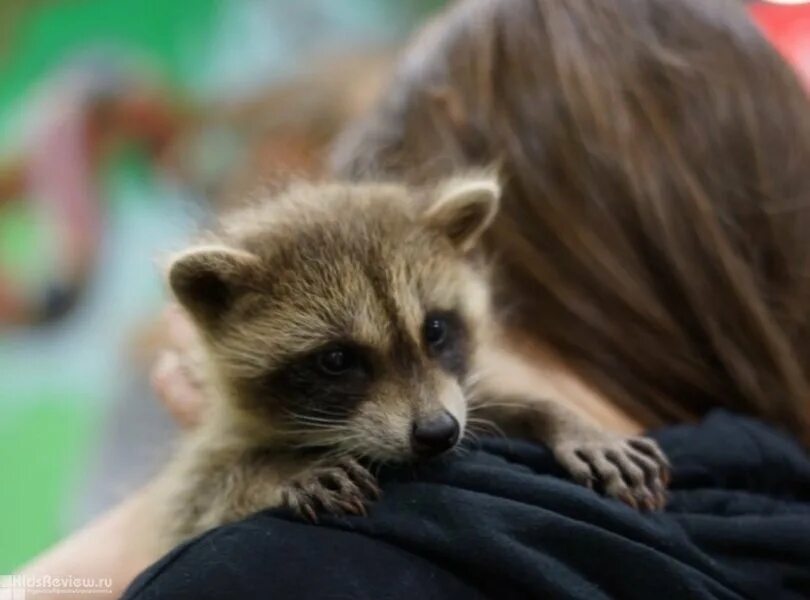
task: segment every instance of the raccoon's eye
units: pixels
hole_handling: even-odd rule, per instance
[[[435,361],[445,370],[458,376],[463,376],[466,372],[469,347],[469,339],[463,318],[459,313],[453,310],[445,310],[441,311],[432,311],[427,314],[422,326],[422,337],[428,356]]]
[[[426,318],[423,327],[423,336],[427,345],[434,350],[439,349],[445,344],[448,336],[448,324],[447,320],[443,315],[429,314]]]
[[[325,374],[334,376],[343,374],[357,367],[359,363],[358,357],[354,351],[348,348],[337,347],[328,349],[321,352],[317,355],[317,364],[320,370]]]

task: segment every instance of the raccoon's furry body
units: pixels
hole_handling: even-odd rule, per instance
[[[464,435],[470,413],[496,420],[521,422],[535,439],[548,443],[558,459],[581,484],[600,479],[607,494],[648,509],[662,505],[667,463],[653,442],[643,438],[627,439],[601,431],[561,403],[537,394],[505,395],[487,364],[494,351],[505,355],[490,299],[488,269],[475,252],[477,241],[498,210],[499,187],[495,179],[482,174],[451,180],[431,189],[391,185],[300,185],[226,219],[217,234],[174,258],[168,272],[172,291],[198,327],[210,362],[213,403],[204,423],[186,439],[158,489],[163,549],[207,529],[267,507],[285,505],[313,521],[317,511],[361,513],[378,488],[362,461],[411,461],[451,450]]]

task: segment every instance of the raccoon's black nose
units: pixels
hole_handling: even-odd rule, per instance
[[[457,442],[459,435],[459,423],[450,413],[445,411],[438,416],[430,419],[417,422],[413,425],[412,436],[412,446],[415,453],[422,457],[430,457],[441,453],[449,449]]]

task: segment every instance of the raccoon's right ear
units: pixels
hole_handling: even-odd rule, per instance
[[[212,324],[224,314],[238,296],[246,290],[252,272],[258,264],[258,257],[248,252],[224,246],[213,245],[195,247],[178,254],[170,263],[168,270],[169,285],[180,304],[195,318],[205,323]]]
[[[498,211],[501,189],[496,177],[478,176],[450,180],[440,187],[435,199],[423,215],[423,219],[428,225],[444,234],[461,252],[467,252],[474,248],[482,234],[491,223]]]

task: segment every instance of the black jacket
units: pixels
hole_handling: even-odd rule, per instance
[[[769,600],[810,597],[810,458],[794,443],[755,421],[718,411],[699,425],[669,428],[655,435],[675,466],[668,509],[660,514],[642,514],[567,481],[545,448],[516,440],[486,440],[478,449],[431,464],[381,473],[384,495],[367,517],[323,518],[320,526],[305,524],[279,510],[266,511],[237,524],[222,527],[180,547],[143,573],[124,596],[128,599],[167,598],[179,600],[285,598],[382,599],[485,598],[763,598]]]

